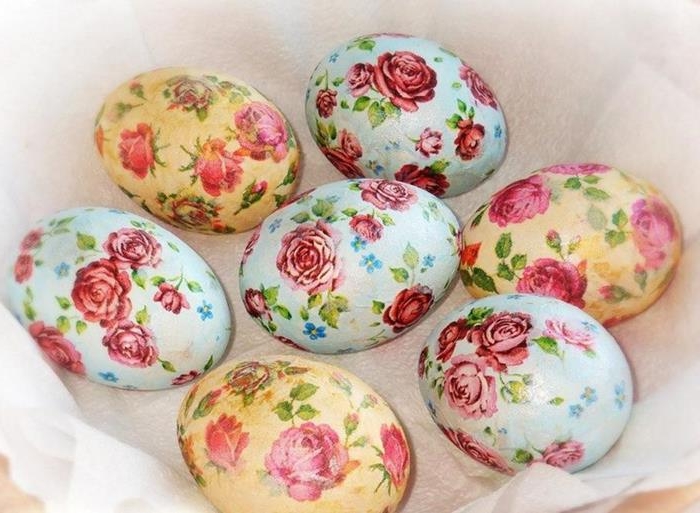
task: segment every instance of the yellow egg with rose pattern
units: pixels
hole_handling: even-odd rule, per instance
[[[184,461],[203,494],[223,513],[254,511],[270,513],[385,513],[395,511],[406,489],[410,472],[410,452],[403,429],[386,402],[357,377],[341,368],[297,357],[268,356],[255,360],[229,362],[209,374],[189,391],[182,403],[177,421],[178,440]]]
[[[97,117],[95,129],[95,144],[110,177],[124,193],[150,213],[180,228],[209,233],[231,233],[251,229],[286,200],[295,187],[299,158],[299,153],[292,129],[280,111],[254,88],[228,75],[186,68],[163,68],[141,74],[122,84],[109,94]]]
[[[501,189],[476,211],[466,224],[462,234],[461,277],[472,297],[480,297],[491,294],[517,292],[555,297],[583,309],[605,325],[609,326],[644,311],[659,297],[671,281],[681,254],[681,227],[673,208],[654,186],[619,170],[600,164],[560,164],[541,169]]]

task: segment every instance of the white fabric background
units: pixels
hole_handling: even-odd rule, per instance
[[[258,88],[283,110],[294,127],[303,151],[301,190],[341,178],[314,146],[305,124],[302,102],[307,80],[318,60],[338,43],[364,33],[394,31],[436,39],[475,67],[496,92],[508,120],[510,148],[502,170],[478,189],[447,202],[463,220],[496,189],[538,167],[559,162],[595,161],[614,165],[656,183],[677,208],[684,227],[685,252],[675,280],[661,300],[646,313],[613,329],[635,372],[636,394],[632,420],[618,445],[598,464],[576,476],[538,465],[510,480],[469,461],[440,436],[421,402],[415,377],[417,351],[437,320],[469,298],[460,283],[423,324],[388,345],[361,354],[313,357],[345,367],[367,381],[391,403],[408,430],[414,458],[413,480],[403,513],[497,512],[608,511],[622,495],[685,484],[700,479],[700,325],[698,319],[700,260],[700,3],[687,1],[552,2],[368,1],[196,1],[51,0],[4,3],[0,17],[0,178],[0,265],[7,269],[16,244],[34,221],[65,207],[95,205],[115,206],[146,215],[109,181],[92,146],[92,122],[104,96],[116,85],[141,71],[168,65],[188,65],[231,73]],[[37,348],[0,304],[0,452],[9,455],[13,481],[45,502],[51,511],[94,512],[212,512],[183,465],[175,439],[174,418],[186,388],[148,393],[121,392],[53,371],[40,359]],[[227,289],[236,325],[226,359],[294,351],[270,339],[246,314],[238,297],[237,264],[249,235],[207,236],[173,230],[210,262]]]

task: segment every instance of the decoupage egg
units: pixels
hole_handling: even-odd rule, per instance
[[[354,512],[382,513],[395,511],[406,489],[410,471],[410,451],[401,425],[385,401],[357,377],[340,368],[296,357],[268,356],[257,360],[229,362],[208,375],[190,390],[182,403],[177,423],[178,440],[186,465],[205,496],[223,513],[257,511],[275,513]]]
[[[633,393],[633,384],[628,364],[614,338],[596,321],[580,309],[554,298],[531,295],[496,295],[477,300],[454,311],[436,326],[420,355],[418,369],[420,390],[433,419],[451,442],[470,457],[500,472],[512,474],[534,463],[545,463],[573,473],[594,463],[606,454],[620,436],[630,416]]]
[[[125,211],[103,208],[75,208],[62,211],[39,222],[22,240],[8,284],[10,308],[27,329],[47,358],[62,367],[96,382],[120,388],[145,390],[160,389],[187,383],[206,371],[220,359],[227,345],[230,332],[230,312],[221,284],[210,268],[198,254],[177,237],[145,219]]]
[[[471,216],[462,233],[461,276],[471,296],[479,297],[489,294],[514,292],[539,294],[558,298],[583,309],[607,326],[640,313],[656,300],[671,281],[681,253],[681,227],[673,208],[654,186],[619,170],[598,164],[565,164],[547,167],[514,182],[497,192]]]
[[[277,107],[252,87],[231,76],[186,68],[164,68],[141,74],[122,84],[108,96],[97,117],[95,131],[95,143],[109,176],[132,199],[150,213],[177,227],[207,233],[225,233],[245,231],[254,227],[266,216],[286,200],[295,187],[299,158],[297,146],[291,127]]]
[[[433,41],[397,34],[372,34],[344,43],[325,56],[312,73],[306,95],[306,118],[311,133],[326,158],[348,178],[367,177],[393,179],[416,185],[438,196],[454,196],[471,190],[492,174],[500,165],[506,153],[506,125],[502,110],[495,96],[476,71],[454,54]]]
[[[336,353],[357,351],[376,346],[405,332],[420,320],[446,292],[456,272],[459,261],[457,237],[459,222],[446,205],[429,193],[412,185],[380,179],[335,181],[310,191],[269,216],[249,241],[241,262],[239,283],[241,296],[247,311],[260,325],[280,340],[317,353]]]

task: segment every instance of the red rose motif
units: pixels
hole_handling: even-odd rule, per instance
[[[194,175],[200,178],[204,189],[207,193],[213,196],[219,196],[222,192],[232,192],[235,188],[241,182],[243,171],[240,165],[243,159],[232,152],[225,150],[226,141],[219,139],[212,139],[202,145],[202,150],[200,155],[195,162],[194,171]]]
[[[490,89],[481,78],[477,72],[467,65],[463,63],[459,71],[460,78],[465,81],[466,85],[470,90],[472,94],[478,102],[495,109],[499,109],[494,95]]]
[[[365,63],[355,63],[348,71],[345,77],[345,81],[350,93],[354,97],[358,97],[363,95],[370,89],[374,68],[371,64]]]
[[[340,235],[325,221],[319,220],[315,223],[305,223],[283,236],[280,249],[276,259],[276,265],[281,274],[291,285],[293,289],[302,289],[310,295],[315,294],[328,290],[334,290],[343,283],[342,263],[337,251],[337,247],[340,241]]]
[[[272,319],[270,312],[265,302],[264,294],[260,290],[252,289],[247,289],[244,294],[243,302],[247,312],[253,317],[268,320],[268,321]]]
[[[479,419],[483,417],[491,417],[498,411],[495,381],[494,376],[485,376],[486,366],[486,360],[473,354],[456,356],[450,360],[451,367],[444,374],[444,393],[451,408],[457,411],[460,416],[467,419]]]
[[[42,321],[38,321],[31,324],[28,329],[30,334],[49,359],[70,371],[80,375],[85,375],[85,369],[81,359],[81,353],[77,351],[74,345],[68,340],[62,334],[57,328],[46,326]]]
[[[480,324],[471,328],[467,335],[467,340],[477,346],[476,354],[485,358],[487,364],[500,372],[507,371],[507,367],[522,364],[529,354],[527,343],[527,337],[532,327],[529,315],[524,313],[508,312],[501,312],[490,315]]]
[[[457,342],[466,338],[469,330],[465,319],[459,319],[450,323],[443,329],[438,337],[438,345],[436,355],[436,360],[443,362],[447,362],[452,356]]]
[[[194,228],[212,225],[216,220],[212,218],[217,216],[219,211],[222,207],[209,205],[204,201],[196,197],[184,197],[173,201],[170,205],[171,213],[170,219],[185,226]]]
[[[581,442],[571,440],[563,442],[555,442],[549,445],[542,454],[542,458],[533,462],[537,461],[545,463],[549,465],[561,468],[568,468],[580,462],[584,456],[585,452],[585,447]]]
[[[171,79],[166,83],[171,87],[172,95],[168,109],[181,108],[186,111],[195,110],[200,110],[205,108],[212,102],[213,91],[207,84],[202,81],[189,76],[178,76]]]
[[[443,195],[449,187],[449,182],[444,174],[435,172],[429,167],[420,168],[416,165],[412,164],[407,164],[402,166],[400,170],[394,174],[395,179],[421,188],[438,197]]]
[[[486,132],[482,124],[474,124],[470,117],[459,121],[457,124],[459,130],[454,142],[456,146],[455,153],[463,160],[471,160],[479,156],[482,151],[482,142]]]
[[[481,241],[473,244],[467,245],[462,248],[460,256],[461,264],[462,267],[473,267],[478,257],[481,244]]]
[[[119,267],[137,269],[144,266],[155,267],[161,262],[161,244],[150,234],[143,230],[131,228],[123,228],[115,232],[110,233],[103,246],[104,251],[109,255],[111,260]]]
[[[227,382],[233,393],[245,395],[252,394],[269,383],[272,378],[272,374],[270,368],[263,364],[253,361],[249,361],[238,365],[230,372],[226,376]]]
[[[131,289],[131,282],[128,273],[118,267],[112,260],[100,259],[78,270],[71,295],[75,308],[82,313],[85,320],[92,322],[100,322],[100,326],[107,327],[128,316],[131,310],[131,302],[127,295]]]
[[[124,168],[133,172],[137,178],[144,179],[149,171],[155,169],[155,160],[153,148],[153,133],[151,127],[145,123],[139,123],[134,131],[126,129],[122,131],[120,135],[121,141],[118,146],[121,163]]]
[[[362,199],[367,202],[382,210],[390,209],[401,211],[406,211],[418,200],[417,195],[407,187],[398,181],[393,181],[377,179],[365,180],[359,183]]]
[[[548,318],[545,322],[545,327],[544,334],[549,337],[559,340],[583,350],[591,350],[594,342],[593,334],[585,330],[576,330],[572,328],[564,322]]]
[[[363,150],[359,141],[355,135],[342,128],[339,134],[339,144],[344,153],[351,159],[356,160],[362,157]]]
[[[537,215],[545,213],[549,206],[551,191],[545,184],[541,175],[533,175],[514,182],[492,196],[488,212],[489,219],[500,227],[504,227],[511,223],[520,223]]]
[[[424,59],[412,52],[404,51],[398,51],[394,53],[387,52],[379,56],[372,78],[372,84],[377,91],[387,98],[397,107],[408,112],[414,112],[418,110],[417,102],[427,102],[433,99],[435,94],[434,89],[437,84],[437,77],[435,71],[427,65]]]
[[[428,157],[437,154],[441,151],[443,145],[441,132],[437,130],[432,130],[429,128],[425,128],[421,134],[418,141],[416,142],[415,147],[416,151],[420,152],[423,156]]]
[[[540,258],[524,269],[523,273],[516,285],[516,291],[522,293],[529,293],[552,297],[562,300],[580,308],[586,306],[583,297],[587,287],[587,279],[585,275],[580,273],[578,268],[569,262],[563,262],[548,258]]]
[[[21,253],[18,257],[15,263],[14,268],[14,274],[15,280],[19,283],[23,283],[28,280],[31,276],[33,271],[34,261],[31,255],[25,253]]]
[[[382,442],[383,450],[382,458],[384,466],[394,486],[398,488],[403,484],[406,478],[406,473],[409,463],[409,452],[407,444],[403,434],[400,428],[393,424],[390,427],[383,423],[380,429],[380,437]]]
[[[353,216],[349,224],[350,228],[357,233],[360,237],[369,242],[374,242],[380,239],[383,233],[383,224],[372,215],[364,214],[358,214]]]
[[[326,118],[330,117],[333,111],[337,104],[336,98],[337,94],[337,91],[328,89],[323,89],[318,91],[316,99],[316,107],[319,114],[322,118]]]
[[[409,327],[419,321],[429,310],[434,302],[434,298],[432,290],[426,286],[419,284],[407,289],[404,289],[397,294],[393,301],[385,310],[383,314],[383,322],[391,326],[394,333],[398,333]]]
[[[365,178],[362,169],[356,164],[356,160],[348,155],[340,148],[334,148],[322,147],[321,151],[334,167],[338,169],[342,174],[348,178]]]
[[[41,228],[30,231],[22,240],[20,244],[20,250],[23,252],[29,251],[35,248],[40,244],[43,234],[43,230]]]
[[[183,308],[188,310],[190,306],[185,296],[181,293],[173,286],[167,283],[161,283],[158,290],[154,296],[152,301],[161,303],[161,306],[167,311],[175,314],[179,314]]]
[[[97,129],[95,130],[94,137],[94,141],[100,156],[103,156],[104,136],[104,131],[102,126],[98,125]]]
[[[234,114],[234,120],[237,130],[237,140],[242,147],[250,152],[250,156],[255,160],[265,160],[271,156],[275,162],[281,161],[288,154],[287,145],[288,134],[283,117],[272,107],[262,102],[254,101],[246,105]]]
[[[102,343],[107,349],[110,358],[117,362],[130,367],[141,368],[149,367],[158,361],[158,349],[153,341],[153,334],[149,328],[136,324],[129,320],[121,320],[111,329],[107,333],[103,338]]]
[[[258,225],[258,226],[253,233],[246,246],[243,253],[241,263],[242,267],[247,261],[250,255],[253,251],[259,239],[261,231],[261,226],[263,225]]]
[[[422,379],[427,376],[427,372],[426,365],[428,353],[428,346],[424,347],[419,356],[418,365],[418,377]]]
[[[590,163],[583,163],[581,164],[560,164],[547,167],[543,169],[539,172],[548,173],[570,175],[580,175],[603,174],[611,169],[609,166],[600,164]]]
[[[238,462],[243,451],[249,444],[249,433],[242,431],[242,425],[233,415],[229,416],[222,413],[216,421],[210,421],[206,427],[204,436],[208,458],[216,467],[228,471],[234,470]]]
[[[468,434],[460,430],[455,430],[441,426],[439,427],[452,443],[465,453],[477,461],[497,471],[510,475],[514,475],[514,471],[503,457],[503,456],[493,449],[484,445]]]
[[[662,201],[655,197],[650,197],[646,199],[638,199],[632,206],[631,224],[633,228],[632,238],[638,250],[645,259],[645,266],[652,269],[659,269],[663,264],[667,255],[667,246],[677,238],[677,230],[673,215],[669,208]]]
[[[182,374],[178,376],[172,380],[172,385],[176,386],[188,383],[192,381],[202,374],[196,370],[192,370],[187,373]]]

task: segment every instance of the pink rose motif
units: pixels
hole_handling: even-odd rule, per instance
[[[78,270],[71,295],[75,308],[82,313],[85,320],[92,322],[100,322],[101,327],[108,327],[118,321],[127,317],[131,310],[131,302],[127,295],[131,289],[131,281],[127,272],[119,268],[112,260],[100,259]]]
[[[107,349],[110,358],[117,362],[130,367],[141,368],[149,367],[158,361],[158,349],[153,341],[153,333],[147,327],[136,324],[129,320],[121,320],[112,328],[107,333],[103,338],[102,343]]]
[[[528,335],[532,327],[530,316],[524,313],[514,312],[500,312],[489,315],[481,324],[471,327],[467,335],[467,340],[477,346],[476,353],[484,358],[487,365],[500,372],[507,372],[507,366],[521,365],[529,355],[527,344]]]
[[[408,112],[414,112],[418,110],[417,102],[427,102],[433,99],[435,94],[434,89],[437,84],[437,76],[434,70],[428,66],[423,58],[410,51],[398,51],[394,53],[387,52],[379,56],[372,78],[372,84],[379,93],[386,97],[397,107]]]
[[[205,109],[211,102],[213,94],[212,90],[207,84],[202,81],[189,76],[177,76],[170,79],[167,83],[172,89],[172,95],[168,109],[182,108],[185,111]]]
[[[471,160],[481,155],[483,139],[485,135],[485,130],[482,124],[476,124],[469,118],[458,121],[457,126],[459,131],[454,141],[456,146],[455,153],[463,160]]]
[[[265,160],[271,156],[275,162],[281,161],[288,154],[287,145],[288,134],[283,117],[273,107],[261,102],[255,101],[246,105],[234,114],[234,120],[237,130],[237,140],[242,147],[250,152],[250,156],[255,160]]]
[[[645,266],[652,269],[657,269],[662,266],[667,256],[667,246],[678,237],[673,214],[664,202],[655,197],[650,197],[646,199],[638,199],[632,206],[631,224],[633,228],[632,238],[638,250],[645,259]]]
[[[465,81],[466,85],[470,90],[475,99],[480,103],[495,109],[499,109],[494,95],[490,89],[475,70],[463,63],[459,71],[460,78]]]
[[[132,171],[136,177],[141,179],[145,178],[149,170],[155,169],[155,160],[153,148],[154,139],[151,127],[145,123],[138,123],[135,130],[124,129],[120,134],[119,153],[122,165],[126,169]]]
[[[323,490],[330,489],[340,484],[345,478],[345,468],[349,461],[348,451],[340,441],[336,432],[327,424],[315,424],[311,422],[306,422],[297,427],[292,427],[282,432],[265,457],[265,466],[270,475],[278,482],[287,487],[288,495],[298,501],[313,501],[319,499]]]
[[[571,164],[560,164],[547,167],[541,170],[539,172],[568,175],[584,175],[601,174],[607,172],[611,169],[609,166],[600,164],[590,163],[583,163],[579,164],[573,163]]]
[[[533,175],[514,182],[492,196],[488,212],[489,219],[500,227],[504,227],[511,223],[520,223],[537,215],[545,213],[549,206],[551,191],[545,184],[541,175]]]
[[[349,224],[350,228],[358,234],[363,239],[369,242],[374,242],[380,239],[383,233],[383,224],[372,215],[364,214],[357,214],[351,218]]]
[[[188,372],[178,376],[172,380],[172,385],[176,386],[188,383],[192,381],[202,374],[196,370],[192,370]]]
[[[31,255],[25,253],[20,254],[15,262],[14,269],[14,276],[15,280],[19,283],[23,283],[31,278],[33,271],[34,261]]]
[[[173,286],[167,283],[161,283],[156,293],[153,298],[153,302],[159,302],[164,309],[175,314],[179,314],[183,308],[188,310],[190,306],[185,296],[181,293]]]
[[[304,223],[283,236],[280,249],[276,259],[276,266],[282,276],[289,282],[293,289],[302,289],[310,295],[315,294],[328,290],[334,290],[343,283],[342,262],[337,252],[337,248],[340,241],[340,235],[325,221],[319,220],[315,223]]]
[[[246,290],[244,294],[243,301],[245,309],[252,317],[262,319],[269,321],[272,319],[271,314],[265,302],[264,294],[259,290],[250,288]]]
[[[544,334],[547,336],[574,346],[584,351],[591,350],[594,342],[593,334],[585,330],[576,330],[572,328],[564,322],[556,319],[546,319]]]
[[[563,442],[554,442],[547,447],[543,453],[541,459],[534,460],[533,463],[536,461],[545,463],[549,465],[561,468],[567,468],[577,464],[581,461],[585,453],[585,449],[583,444],[577,441],[570,440]]]
[[[484,445],[470,435],[460,430],[455,430],[441,426],[439,427],[452,443],[465,453],[477,461],[497,471],[510,475],[514,475],[514,471],[508,464],[502,455],[493,449]]]
[[[443,145],[441,132],[437,130],[432,130],[429,128],[425,128],[419,137],[419,139],[415,144],[415,150],[421,153],[425,157],[438,154],[441,150]]]
[[[396,296],[393,301],[385,310],[383,314],[383,322],[391,326],[394,333],[398,333],[418,322],[430,309],[434,301],[433,291],[425,285],[418,284],[409,288],[401,290]]]
[[[422,379],[427,376],[427,372],[426,365],[428,353],[428,348],[426,345],[422,350],[419,356],[418,365],[418,377]]]
[[[416,165],[412,164],[407,164],[402,166],[400,170],[394,174],[395,179],[421,188],[429,192],[434,195],[439,197],[443,195],[449,187],[449,182],[444,174],[435,172],[429,167],[420,168]]]
[[[529,266],[525,268],[521,277],[516,285],[516,291],[522,293],[529,293],[552,297],[562,300],[580,308],[586,306],[583,297],[587,287],[587,277],[579,272],[579,268],[568,262],[564,262],[549,258],[541,258],[536,260]],[[579,267],[585,269],[585,260]]]
[[[337,104],[336,95],[337,97],[337,91],[329,89],[323,89],[318,91],[316,99],[316,106],[318,113],[322,118],[329,118]]]
[[[215,466],[226,471],[234,470],[244,449],[249,445],[249,433],[242,431],[242,425],[233,415],[229,416],[222,413],[216,421],[210,421],[206,427],[204,436],[208,458]]]
[[[122,228],[115,232],[110,233],[102,247],[116,265],[121,268],[128,268],[137,269],[144,266],[155,267],[161,262],[161,244],[150,234],[143,230],[131,228]]]
[[[241,265],[244,265],[247,261],[249,257],[252,253],[259,239],[262,225],[258,225],[258,227],[254,231],[245,248],[242,256]]]
[[[378,179],[363,180],[359,184],[362,199],[367,202],[382,210],[388,209],[402,211],[408,210],[418,199],[416,194],[411,190],[400,182]]]
[[[356,63],[347,71],[345,78],[345,82],[351,95],[354,97],[358,97],[363,95],[370,89],[374,68],[371,64],[365,63]]]
[[[465,319],[458,319],[458,320],[450,322],[441,332],[438,337],[438,345],[436,355],[436,360],[443,362],[447,362],[452,356],[457,342],[466,338],[469,330]]]
[[[357,160],[362,157],[363,150],[359,141],[355,135],[342,128],[339,134],[339,144],[341,149],[347,156],[353,160]]]
[[[213,139],[202,144],[202,152],[195,162],[194,171],[194,175],[200,177],[204,190],[209,194],[213,196],[219,196],[223,192],[232,192],[235,188],[241,182],[243,171],[240,165],[243,159],[232,152],[225,150],[226,141],[219,139]]]
[[[170,206],[172,214],[170,218],[175,221],[189,227],[196,227],[212,225],[216,220],[211,218],[218,216],[218,211],[222,207],[212,206],[200,198],[194,197],[182,197],[172,202]]]
[[[357,164],[355,159],[351,157],[340,148],[332,148],[324,147],[320,150],[336,169],[337,168],[346,178],[365,178],[362,169]]]
[[[485,376],[486,360],[473,354],[456,356],[450,360],[451,367],[444,374],[444,392],[450,407],[458,412],[461,417],[468,419],[479,419],[483,417],[491,417],[498,411],[497,404],[495,380],[493,376]]]
[[[104,132],[103,128],[100,124],[96,129],[94,135],[94,141],[100,156],[103,156],[104,144]]]
[[[385,468],[390,477],[393,484],[397,489],[403,484],[406,478],[406,471],[408,467],[410,458],[407,444],[401,429],[394,424],[390,425],[382,424],[380,431],[380,437],[382,442],[383,450],[382,460]]]
[[[238,365],[226,375],[226,379],[229,386],[234,394],[247,395],[252,394],[269,383],[272,378],[271,369],[267,366],[258,362],[250,361]]]
[[[73,343],[66,339],[60,331],[54,327],[46,326],[42,321],[32,322],[28,329],[29,333],[49,359],[70,371],[80,375],[85,375],[85,369],[81,359],[81,353],[77,351]]]
[[[467,245],[462,248],[460,256],[460,265],[463,267],[473,267],[478,257],[481,245],[481,241],[473,244]]]
[[[29,231],[22,240],[20,244],[20,249],[23,253],[31,250],[37,247],[41,241],[43,234],[43,230],[40,228]]]

